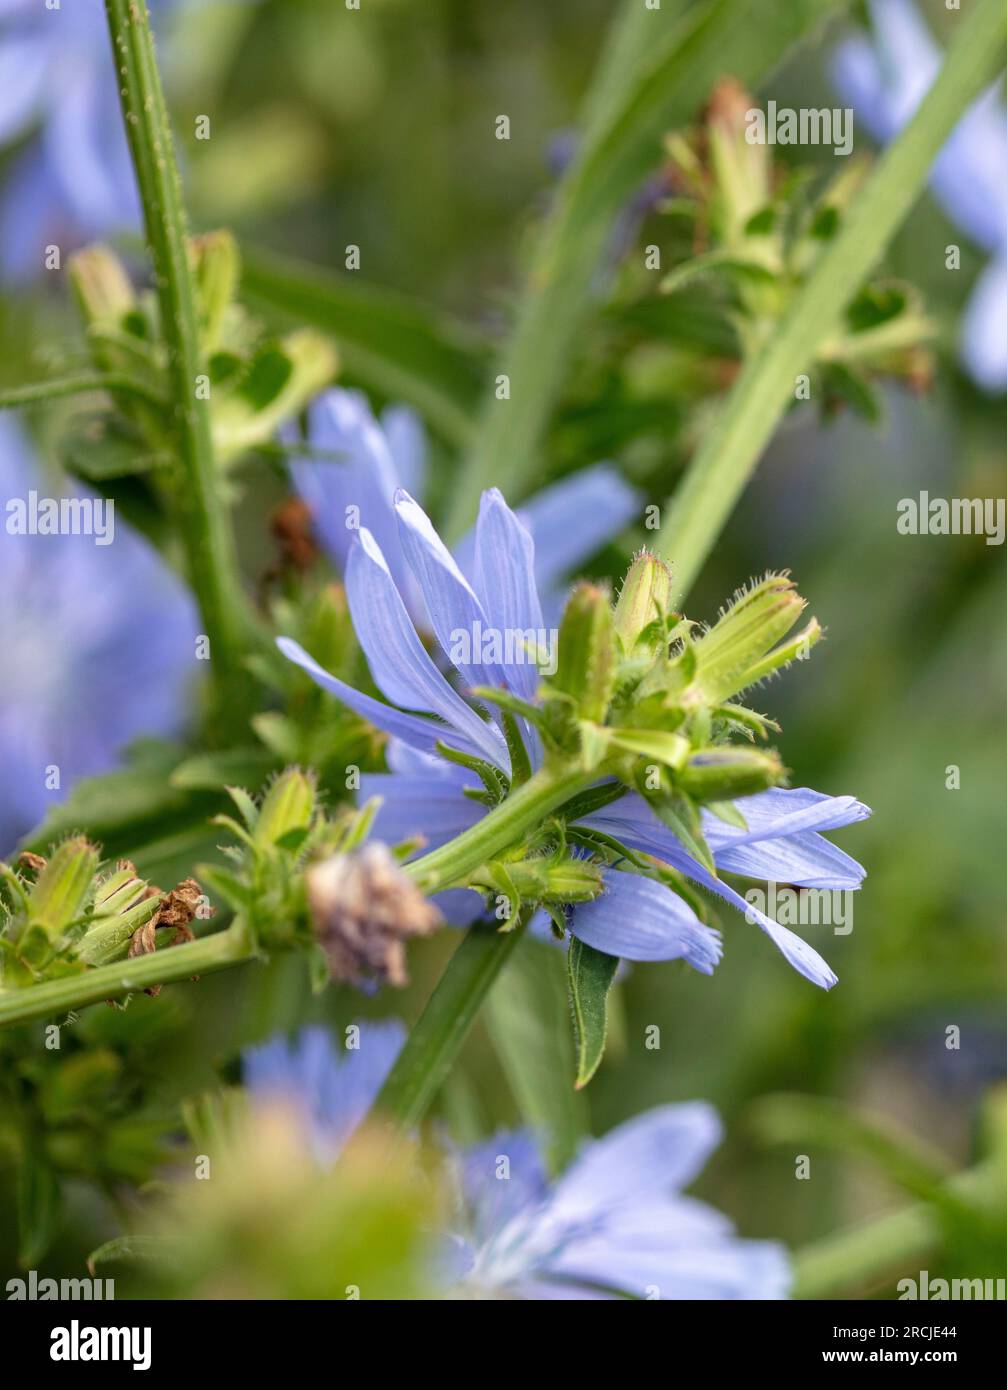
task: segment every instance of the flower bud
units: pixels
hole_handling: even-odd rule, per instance
[[[51,939],[57,937],[82,915],[99,860],[98,849],[83,837],[75,837],[62,843],[55,851],[41,870],[29,894],[28,909],[28,925],[41,927]]]
[[[94,246],[76,253],[69,261],[69,275],[73,291],[86,324],[107,328],[119,327],[124,317],[136,307],[135,294],[127,273],[118,258],[104,246]]]
[[[227,310],[235,298],[240,272],[240,256],[236,241],[230,231],[218,230],[193,239],[189,244],[190,259],[192,263],[200,312],[200,323],[203,351],[209,353],[218,348]]]
[[[405,942],[412,937],[428,935],[443,923],[440,913],[399,866],[384,843],[371,842],[350,853],[334,855],[309,867],[304,878],[315,934],[325,954],[333,979],[360,984],[371,979],[401,987],[409,983],[405,967]]]
[[[612,609],[607,592],[597,585],[585,582],[576,586],[566,606],[560,627],[557,669],[550,683],[555,690],[571,697],[581,718],[598,723],[605,719],[614,684],[615,671]]]
[[[770,574],[750,589],[741,593],[709,632],[695,644],[698,684],[711,703],[718,704],[784,665],[800,653],[799,645],[791,644],[774,652],[774,645],[789,632],[806,606],[788,576]],[[820,632],[816,624],[804,634],[809,643],[817,639]]]
[[[599,895],[603,886],[599,866],[586,860],[566,858],[560,860],[532,859],[506,865],[507,876],[523,900],[555,903],[591,901]]]
[[[657,556],[645,550],[636,555],[625,578],[614,613],[614,627],[627,656],[637,653],[646,656],[655,655],[661,644],[663,620],[670,606],[671,590],[671,577],[669,567]]]
[[[694,755],[675,776],[676,787],[698,801],[731,800],[760,792],[778,784],[784,775],[783,766],[776,754],[746,748],[727,747],[708,749]]]
[[[291,768],[280,775],[271,785],[260,808],[254,831],[255,843],[264,847],[277,845],[291,832],[306,831],[310,827],[315,807],[315,788],[312,779],[296,768]]]

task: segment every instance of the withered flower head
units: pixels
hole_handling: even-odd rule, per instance
[[[337,854],[310,867],[306,874],[307,896],[317,938],[325,951],[331,975],[336,980],[357,983],[370,979],[400,987],[409,983],[405,967],[405,942],[412,937],[429,935],[443,922],[440,914],[398,865],[385,845],[375,841],[349,854]]]

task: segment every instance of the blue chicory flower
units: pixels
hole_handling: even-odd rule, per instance
[[[962,323],[961,354],[966,369],[978,384],[994,394],[1007,389],[1007,114],[995,88],[991,89],[964,114],[936,160],[931,171],[931,187],[948,216],[991,257],[975,286]],[[910,0],[869,0],[874,41],[861,34],[843,41],[834,55],[832,67],[836,87],[879,141],[890,142],[912,115],[941,68],[942,52]]]
[[[17,157],[0,208],[0,265],[8,278],[23,280],[43,270],[45,246],[54,243],[64,251],[139,224],[139,202],[122,121],[104,7],[100,0],[73,0],[52,10],[36,0],[0,0],[0,145],[9,144],[37,128],[38,134]]]
[[[297,491],[310,508],[323,546],[340,569],[344,570],[358,526],[366,526],[377,541],[410,612],[424,626],[422,598],[400,544],[393,504],[398,487],[419,498],[424,492],[427,469],[427,441],[419,417],[405,405],[391,405],[376,420],[364,392],[335,388],[315,399],[308,412],[308,442],[312,449],[340,455],[344,462],[325,462],[295,453],[290,471]],[[628,524],[639,509],[639,498],[610,463],[598,463],[539,491],[517,511],[536,544],[535,577],[546,617],[553,619],[562,608],[565,578]],[[475,534],[468,533],[455,548],[454,555],[462,571],[469,575],[474,559]]]
[[[726,1216],[680,1191],[693,1181],[722,1135],[719,1120],[710,1105],[694,1102],[657,1107],[624,1123],[600,1139],[586,1141],[566,1172],[553,1183],[548,1179],[535,1136],[528,1132],[500,1135],[452,1155],[460,1194],[458,1226],[442,1264],[453,1294],[544,1300],[607,1299],[620,1296],[655,1299],[773,1299],[786,1297],[790,1280],[786,1252],[776,1243],[738,1239]],[[244,1077],[254,1102],[275,1100],[294,1105],[307,1123],[319,1160],[332,1163],[367,1113],[401,1047],[404,1031],[398,1022],[359,1025],[359,1046],[339,1053],[326,1029],[307,1028],[291,1043],[278,1039],[245,1053]]]
[[[346,560],[346,590],[355,630],[376,684],[391,705],[361,693],[324,670],[302,647],[287,637],[277,639],[281,651],[350,708],[392,736],[388,751],[389,772],[361,777],[361,795],[382,798],[372,833],[391,844],[419,835],[433,849],[477,821],[487,808],[467,794],[479,786],[474,774],[435,755],[439,739],[510,774],[510,759],[500,722],[484,720],[442,672],[420,640],[388,560],[371,531],[362,526]],[[415,500],[400,488],[393,503],[399,552],[423,598],[434,637],[462,685],[504,686],[526,700],[535,699],[539,673],[533,661],[487,660],[484,653],[468,652],[469,660],[451,658],[458,632],[537,633],[544,627],[536,583],[535,544],[529,531],[495,488],[483,493],[469,572],[464,574]],[[704,827],[717,868],[751,877],[822,889],[857,889],[864,869],[820,834],[866,817],[868,809],[852,797],[828,797],[807,789],[769,791],[737,801],[748,828],[740,830],[705,812]],[[719,934],[703,924],[685,901],[662,883],[606,868],[602,895],[569,911],[569,931],[596,949],[633,961],[684,959],[700,972],[711,973],[721,955]],[[837,978],[821,956],[797,935],[757,909],[695,859],[638,794],[631,793],[584,819],[583,825],[610,833],[632,848],[665,861],[757,922],[796,970],[816,984],[829,989]],[[530,760],[536,766],[542,757],[536,740],[525,728]],[[458,893],[438,903],[447,916],[458,909]]]
[[[9,851],[54,802],[62,800],[75,779],[115,767],[121,748],[140,734],[170,735],[183,726],[195,663],[196,611],[186,590],[145,539],[114,519],[107,545],[88,534],[24,535],[14,512],[33,492],[45,494],[44,484],[24,435],[10,417],[0,417],[0,514],[5,520],[0,542],[0,592],[4,600],[5,677],[0,694],[0,763],[4,771],[4,793],[0,806],[0,854]],[[47,786],[47,769],[58,768],[59,786]]]

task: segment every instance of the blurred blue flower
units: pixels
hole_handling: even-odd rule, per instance
[[[25,279],[42,272],[46,245],[56,244],[65,252],[82,243],[139,225],[139,203],[119,107],[118,86],[112,61],[104,6],[100,0],[71,0],[54,10],[35,0],[0,0],[0,145],[8,144],[37,129],[37,133],[15,160],[0,206],[0,265],[6,278]]]
[[[292,1042],[281,1037],[246,1050],[243,1056],[243,1077],[254,1099],[293,1106],[304,1124],[320,1162],[333,1162],[371,1107],[402,1046],[406,1032],[401,1022],[393,1021],[356,1025],[358,1046],[337,1050],[327,1029],[317,1026],[304,1028]]]
[[[322,544],[340,569],[345,568],[357,526],[366,526],[378,542],[412,615],[424,627],[422,598],[401,548],[393,505],[397,487],[422,497],[427,473],[427,444],[421,420],[406,406],[392,405],[376,420],[364,393],[336,388],[318,397],[309,410],[308,442],[312,449],[340,455],[345,462],[323,462],[315,458],[295,456],[290,470],[298,493],[311,509]],[[612,465],[600,462],[538,492],[517,511],[536,545],[535,577],[547,616],[557,615],[562,606],[565,578],[627,525],[639,509],[639,499]],[[471,532],[456,545],[454,555],[462,572],[471,578],[475,555],[475,535]]]
[[[620,1294],[651,1299],[765,1299],[786,1297],[789,1281],[787,1257],[778,1245],[737,1239],[728,1219],[711,1207],[682,1195],[722,1136],[717,1116],[708,1104],[694,1103],[659,1107],[624,1123],[600,1140],[587,1141],[565,1174],[550,1184],[535,1138],[528,1131],[503,1135],[451,1155],[459,1187],[459,1227],[441,1264],[453,1292],[539,1300],[609,1298]],[[361,1024],[355,1049],[337,1049],[327,1029],[306,1028],[291,1042],[279,1038],[244,1054],[244,1077],[254,1102],[278,1102],[295,1107],[304,1121],[321,1162],[333,1162],[371,1107],[402,1045],[404,1030],[398,1021]]]
[[[115,767],[121,748],[140,734],[169,735],[183,726],[195,663],[196,612],[186,589],[145,540],[117,521],[109,544],[97,544],[94,535],[17,534],[11,506],[25,501],[32,490],[44,494],[45,488],[24,435],[8,415],[0,417],[0,512],[5,522],[0,538],[0,594],[3,598],[5,675],[0,692],[0,761],[5,779],[0,805],[0,854],[9,851],[54,802],[61,801],[76,778]],[[59,769],[59,788],[46,789],[47,767]]]
[[[480,789],[475,773],[437,757],[438,740],[485,760],[509,777],[512,766],[499,715],[486,722],[447,678],[422,643],[389,562],[371,531],[361,526],[346,558],[345,583],[354,627],[375,683],[391,705],[365,695],[325,671],[298,643],[278,638],[279,649],[340,701],[393,737],[387,753],[391,772],[361,778],[361,796],[382,798],[372,833],[390,844],[420,835],[429,849],[448,841],[487,812],[469,793]],[[464,688],[478,685],[504,687],[529,702],[536,697],[539,675],[534,660],[491,660],[483,649],[454,657],[458,633],[513,634],[545,631],[536,582],[535,544],[529,531],[496,489],[483,493],[468,579],[412,496],[399,489],[394,502],[398,560],[422,595],[432,633]],[[703,826],[719,869],[803,888],[857,889],[864,869],[819,833],[864,818],[869,810],[851,796],[831,798],[807,789],[771,791],[737,801],[748,828],[742,830],[706,813]],[[685,959],[698,970],[710,974],[721,955],[719,934],[703,924],[684,899],[660,882],[607,868],[603,895],[569,913],[570,932],[598,950],[633,961]],[[767,933],[794,968],[819,986],[830,988],[837,978],[820,955],[798,936],[757,909],[695,859],[634,792],[584,819],[583,824],[613,835],[629,847],[657,857],[748,914]],[[533,767],[541,763],[541,749],[533,730],[523,722],[521,729]],[[447,916],[456,915],[459,894],[438,902]]]
[[[729,1220],[712,1207],[680,1193],[694,1179],[722,1137],[719,1119],[710,1105],[694,1102],[657,1107],[625,1122],[600,1139],[587,1141],[565,1173],[551,1184],[533,1136],[525,1132],[498,1136],[463,1153],[459,1160],[470,1230],[459,1240],[458,1265],[463,1290],[536,1300],[607,1299],[621,1295],[641,1299],[761,1300],[786,1298],[790,1282],[787,1255],[779,1244],[738,1239]]]
[[[931,172],[931,187],[948,216],[991,257],[975,286],[964,316],[961,345],[962,361],[976,382],[991,393],[1007,390],[1007,113],[994,87],[966,112],[936,159]],[[854,104],[855,113],[882,143],[892,139],[912,115],[941,68],[942,52],[910,0],[870,0],[874,41],[860,34],[841,43],[833,58],[833,78],[843,98]]]

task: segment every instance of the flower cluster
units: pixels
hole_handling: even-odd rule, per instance
[[[786,577],[770,576],[741,595],[707,633],[669,610],[670,579],[665,565],[646,553],[635,560],[614,610],[605,591],[588,584],[575,588],[562,619],[556,672],[543,682],[532,650],[523,662],[482,658],[450,664],[453,634],[474,630],[535,634],[543,628],[532,536],[496,490],[484,494],[467,574],[444,545],[415,499],[399,489],[392,514],[401,556],[422,599],[442,664],[424,646],[390,562],[371,529],[361,527],[346,557],[346,588],[356,633],[386,704],[326,672],[298,643],[281,637],[280,649],[339,700],[389,734],[389,773],[365,775],[360,792],[381,798],[373,833],[390,844],[420,838],[432,851],[415,870],[429,889],[475,888],[504,906],[508,926],[528,904],[544,907],[557,927],[607,955],[634,960],[683,959],[708,974],[720,958],[719,934],[701,921],[702,904],[686,886],[689,879],[753,916],[795,968],[826,989],[837,978],[815,949],[748,903],[720,877],[722,871],[825,888],[859,888],[863,869],[821,835],[868,814],[856,799],[778,788],[784,772],[777,758],[731,737],[764,735],[769,721],[733,701],[736,695],[810,649],[820,632],[816,623],[787,638],[804,605]],[[520,825],[513,817],[525,803],[532,809]],[[442,904],[449,914],[459,908],[454,895]]]

